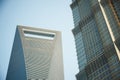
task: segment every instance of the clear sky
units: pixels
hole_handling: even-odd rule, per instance
[[[74,38],[71,31],[74,27],[73,23],[72,12],[69,6],[70,5],[72,1],[70,0],[0,0],[0,73],[4,73],[4,78],[6,73],[12,48],[15,32],[16,26],[19,25],[29,26],[34,27],[51,29],[61,31],[62,33],[63,54],[64,62],[64,70],[65,80],[76,80],[75,77],[75,75],[78,71],[77,59],[76,54],[74,39]]]

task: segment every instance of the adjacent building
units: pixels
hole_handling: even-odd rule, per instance
[[[62,32],[50,30],[44,29],[34,28],[23,26],[17,26],[16,32],[11,55],[8,70],[6,80],[64,80],[63,62],[62,53],[61,33]]]
[[[79,0],[72,0],[72,4],[70,6],[72,10],[74,23],[74,29],[72,30],[75,40],[76,49],[78,61],[79,68],[79,72],[76,76],[77,80],[120,80],[120,39],[120,0]]]

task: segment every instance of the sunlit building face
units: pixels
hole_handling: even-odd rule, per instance
[[[9,65],[7,75],[6,80],[64,80],[63,64],[62,55],[62,51],[61,36],[61,32],[57,31],[50,30],[44,29],[34,28],[23,26],[17,26],[14,42],[12,51]]]

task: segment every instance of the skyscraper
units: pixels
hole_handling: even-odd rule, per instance
[[[0,80],[2,80],[2,76],[3,78],[2,74],[3,75],[2,69],[0,64]]]
[[[70,5],[73,13],[74,26],[75,26],[73,30],[72,31],[75,39],[76,49],[78,61],[79,68],[79,72],[76,76],[77,80],[120,80],[120,51],[119,53],[120,47],[120,0],[79,0],[72,0],[72,4]]]
[[[45,29],[31,28],[32,27],[17,26],[14,42],[10,59],[6,80],[64,80],[63,64],[62,53],[61,32],[50,30]]]

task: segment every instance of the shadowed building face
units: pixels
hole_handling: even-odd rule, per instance
[[[120,56],[120,22],[119,24],[120,18],[120,9],[119,4],[120,6],[120,0],[100,0],[100,2],[97,0],[72,0],[72,4],[70,5],[73,13],[74,26],[75,26],[73,30],[72,31],[75,39],[76,49],[78,61],[79,68],[79,72],[76,76],[77,80],[119,80],[120,78]]]

